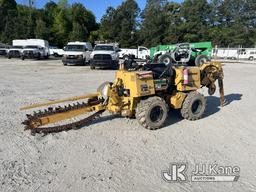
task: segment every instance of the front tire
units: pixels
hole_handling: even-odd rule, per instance
[[[141,100],[136,109],[136,118],[143,127],[150,130],[153,130],[161,128],[165,122],[167,118],[169,108],[165,101],[161,98],[156,96],[152,97],[150,97],[144,100]]]
[[[91,64],[90,67],[91,70],[94,70],[95,68],[95,66]]]
[[[160,57],[160,62],[166,64],[164,65],[168,65],[172,64],[172,58],[170,54],[165,54]]]
[[[41,59],[41,55],[42,54],[38,53],[37,58],[37,60],[40,60]]]
[[[190,120],[192,121],[197,120],[201,118],[205,110],[206,106],[206,101],[205,97],[201,94],[195,91],[193,91],[188,94],[183,103],[181,110],[181,114],[184,119]]]

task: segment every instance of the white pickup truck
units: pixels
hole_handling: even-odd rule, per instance
[[[136,49],[129,49],[121,48],[121,50],[119,54],[119,57],[124,59],[128,59],[131,55],[132,56],[136,59],[141,59],[146,60],[150,55],[150,50],[148,48],[141,46],[140,46]]]
[[[62,57],[64,54],[64,50],[55,46],[51,46],[49,47],[50,53],[50,55],[53,55],[55,57]]]
[[[103,68],[108,68],[117,69],[119,65],[119,55],[120,49],[114,44],[97,44],[94,48],[94,49],[90,56],[90,67],[91,69],[95,69],[96,67]]]

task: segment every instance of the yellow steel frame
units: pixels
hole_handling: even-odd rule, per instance
[[[102,110],[103,110],[106,108],[105,106],[101,104],[96,104],[98,105],[84,107],[84,108],[70,110],[65,112],[49,115],[45,117],[40,118],[33,122],[31,126],[32,128],[36,128],[40,126],[43,126],[49,124],[58,122],[64,120],[72,118],[89,112],[96,112]]]

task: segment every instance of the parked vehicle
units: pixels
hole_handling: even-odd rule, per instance
[[[39,59],[43,58],[45,59],[49,58],[50,54],[49,49],[49,45],[48,41],[40,39],[27,39],[24,43],[27,45],[25,46],[24,46],[21,58],[23,60],[27,58],[34,58]]]
[[[218,48],[216,49],[217,48],[213,49],[212,53],[212,57],[222,59],[234,59],[232,60],[238,59],[238,56],[239,52],[237,48]]]
[[[168,65],[172,63],[177,64],[184,64],[192,66],[198,66],[205,62],[206,61],[210,61],[211,58],[212,48],[211,42],[200,42],[196,43],[182,43],[174,45],[160,45],[156,47],[152,47],[150,50],[150,54],[151,60],[155,63],[157,62],[164,63]]]
[[[239,49],[238,59],[252,60],[250,61],[252,61],[256,59],[256,49],[254,48],[249,49],[251,48],[245,48],[243,49]]]
[[[8,53],[10,46],[5,44],[0,44],[0,56],[6,56]]]
[[[64,54],[64,50],[55,46],[51,46],[49,47],[50,55],[53,55],[55,57],[62,57]]]
[[[20,58],[22,55],[23,49],[25,45],[26,47],[27,43],[26,44],[27,40],[13,40],[12,42],[12,46],[9,50],[7,56],[9,59],[14,58]]]
[[[15,58],[20,58],[22,55],[23,50],[23,46],[14,46],[10,48],[7,55],[8,59]]]
[[[214,58],[225,59],[245,60],[250,60],[252,61],[256,59],[256,48],[215,48],[217,49],[213,49],[212,55]]]
[[[141,46],[140,46],[136,49],[129,49],[121,48],[121,50],[119,54],[119,58],[128,59],[132,56],[133,56],[133,58],[137,59],[141,59],[145,60],[149,58],[150,54],[150,50],[148,48]]]
[[[118,68],[119,60],[119,53],[121,50],[114,44],[97,44],[94,49],[90,56],[90,65],[91,69],[95,69],[96,67],[103,68],[109,68],[116,69]]]
[[[62,61],[64,65],[71,64],[81,64],[85,65],[85,64],[89,63],[90,59],[90,55],[92,51],[92,47],[91,43],[87,42],[69,42],[65,48],[64,49],[64,53],[62,59]]]

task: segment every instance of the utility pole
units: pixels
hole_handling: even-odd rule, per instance
[[[29,7],[32,8],[34,5],[35,4],[35,0],[28,0]]]

